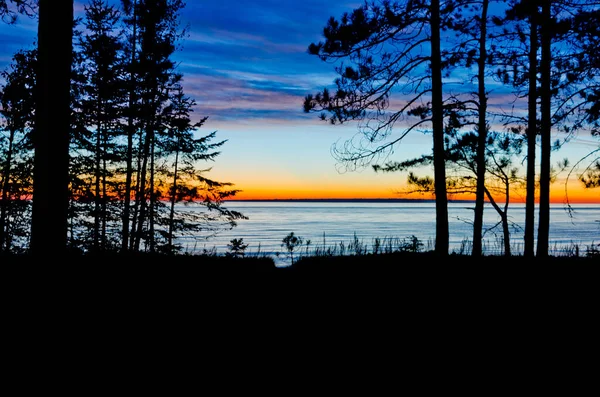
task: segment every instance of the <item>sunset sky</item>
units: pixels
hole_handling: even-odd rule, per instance
[[[361,1],[341,0],[311,0],[295,1],[273,0],[240,0],[208,1],[188,0],[181,19],[182,26],[189,25],[189,36],[180,43],[184,46],[173,58],[179,62],[178,68],[184,75],[184,90],[197,101],[196,118],[210,117],[199,134],[217,131],[217,138],[228,140],[207,176],[222,181],[231,182],[241,190],[238,199],[337,198],[384,198],[407,197],[397,193],[405,188],[406,173],[380,174],[369,168],[358,172],[342,172],[330,152],[331,144],[349,139],[357,132],[356,125],[332,126],[319,120],[316,114],[304,114],[302,106],[304,96],[331,85],[336,75],[332,66],[307,53],[308,44],[322,40],[321,32],[330,16],[338,17],[360,5]],[[21,16],[15,26],[0,24],[0,69],[6,68],[15,50],[33,48],[37,30],[37,21]],[[432,145],[431,136],[416,132],[410,135],[396,148],[392,160],[402,160],[429,153]],[[560,152],[553,154],[553,164],[566,156],[574,162],[598,146],[598,141],[583,133]],[[600,202],[599,189],[585,191],[575,182],[569,186],[570,202]],[[560,178],[552,187],[552,201],[563,202],[565,187]],[[84,2],[75,1],[76,15],[82,15]]]

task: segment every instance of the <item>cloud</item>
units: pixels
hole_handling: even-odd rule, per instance
[[[302,110],[302,102],[305,92],[303,87],[295,85],[291,79],[279,76],[242,73],[234,71],[210,71],[205,70],[204,74],[200,72],[184,76],[184,86],[187,93],[197,101],[198,107],[196,113],[209,116],[213,122],[222,121],[231,122],[238,119],[245,124],[256,122],[263,123],[267,120],[280,120],[303,119],[307,117]]]

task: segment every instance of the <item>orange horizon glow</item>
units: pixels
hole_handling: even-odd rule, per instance
[[[343,189],[297,189],[293,188],[281,189],[262,187],[249,188],[243,189],[234,197],[229,198],[225,201],[268,200],[321,200],[364,199],[400,199],[433,200],[436,198],[431,194],[405,194],[392,192],[382,189],[373,190]],[[586,189],[580,188],[574,189],[568,191],[568,202],[571,204],[600,204],[600,189]],[[567,198],[565,194],[564,188],[551,190],[550,202],[553,204],[563,204],[567,202]],[[448,200],[475,200],[474,195],[449,195]],[[525,203],[525,195],[513,195],[511,198],[511,203]],[[497,202],[504,203],[504,197],[496,197]],[[536,205],[540,200],[536,199]]]

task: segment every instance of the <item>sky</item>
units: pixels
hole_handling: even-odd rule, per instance
[[[227,0],[223,1],[189,0],[181,14],[181,25],[188,27],[188,34],[181,43],[181,48],[173,57],[184,76],[183,89],[198,103],[192,118],[209,118],[198,134],[203,135],[216,131],[216,140],[227,140],[206,176],[222,182],[231,182],[241,191],[236,197],[240,199],[353,198],[431,198],[427,196],[403,194],[407,173],[376,173],[370,168],[348,172],[331,154],[331,145],[351,139],[357,132],[356,124],[331,125],[318,119],[317,114],[305,114],[302,105],[305,96],[331,86],[335,78],[334,65],[324,62],[306,51],[310,43],[321,41],[323,28],[331,16],[338,17],[360,5],[362,1],[344,0],[307,0],[297,1],[275,0]],[[0,24],[0,69],[6,68],[13,53],[22,48],[33,48],[37,32],[37,21],[21,16],[15,25]],[[395,149],[391,159],[399,161],[430,153],[432,145],[431,136],[417,132],[409,135]],[[589,136],[581,136],[569,144],[567,148],[554,156],[553,163],[564,156],[575,162],[599,144]],[[575,183],[569,185],[570,202],[600,202],[598,189],[585,191]],[[561,178],[552,186],[551,201],[563,203],[565,188]],[[82,15],[84,1],[75,0],[75,14]],[[432,170],[424,170],[425,174],[433,175]],[[502,98],[497,105],[504,105]]]

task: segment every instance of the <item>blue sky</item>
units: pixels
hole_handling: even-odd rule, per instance
[[[243,191],[239,197],[258,198],[318,197],[393,197],[406,178],[405,174],[376,174],[370,168],[359,172],[340,172],[330,152],[331,144],[351,138],[356,132],[356,125],[332,126],[318,120],[316,114],[305,114],[301,108],[304,96],[331,85],[335,76],[332,66],[307,53],[308,44],[322,40],[321,33],[328,19],[356,8],[362,2],[349,0],[305,0],[301,1],[269,0],[227,0],[221,1],[189,0],[181,15],[181,25],[189,28],[188,35],[181,43],[183,48],[173,56],[184,76],[184,89],[197,101],[196,118],[210,117],[200,133],[216,131],[218,139],[228,139],[208,176],[218,180],[232,182]],[[36,21],[21,17],[15,26],[0,25],[0,70],[6,67],[12,54],[20,48],[31,48],[36,37]],[[416,133],[408,136],[396,150],[393,158],[399,160],[430,152],[431,136]],[[585,144],[572,150],[574,157],[589,150]],[[75,1],[76,14],[82,14],[84,2]]]

